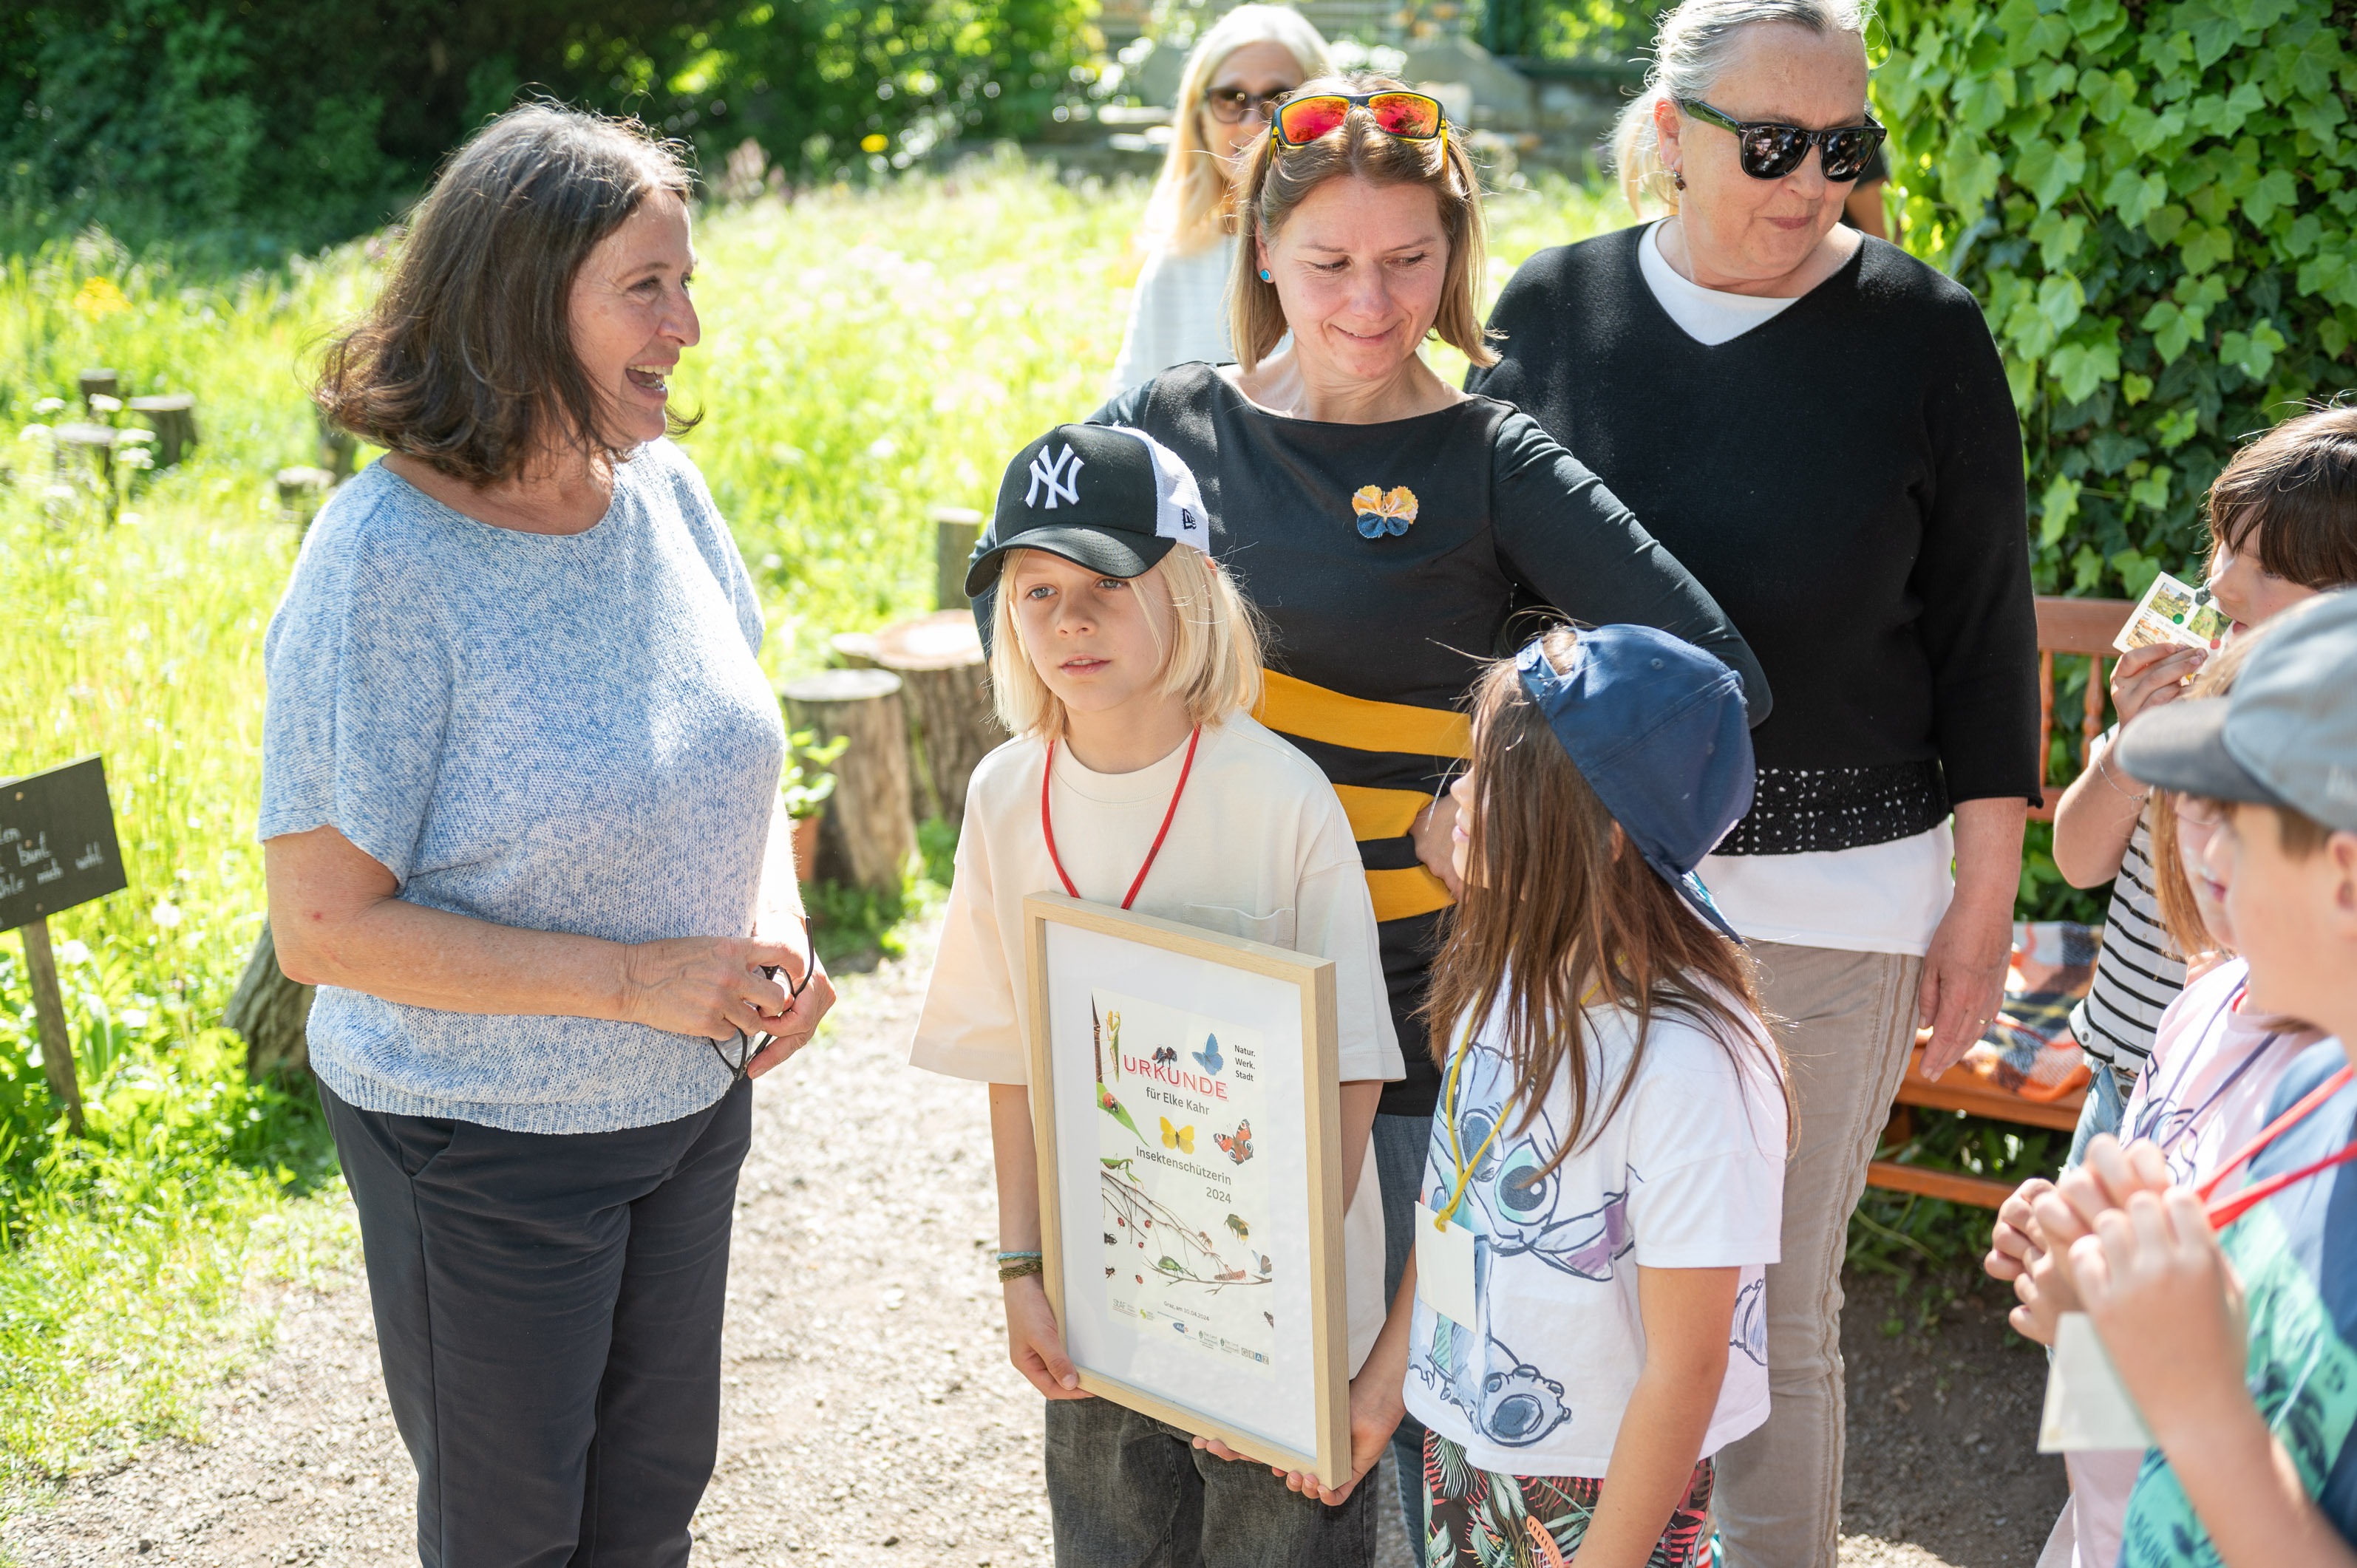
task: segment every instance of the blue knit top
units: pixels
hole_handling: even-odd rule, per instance
[[[756,659],[764,624],[752,583],[699,472],[671,442],[655,442],[619,467],[610,510],[587,532],[553,537],[493,527],[452,511],[378,464],[354,477],[317,516],[267,634],[261,839],[331,824],[394,875],[400,899],[499,924],[630,941],[750,933],[785,746],[778,705]],[[730,1078],[707,1041],[630,1024],[566,1016],[487,1015],[399,1004],[322,985],[307,1025],[312,1067],[339,1096],[361,1108],[554,1134],[658,1124],[705,1109],[727,1089]]]

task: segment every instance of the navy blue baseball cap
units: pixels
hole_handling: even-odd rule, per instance
[[[1680,891],[1699,913],[1733,941],[1742,941],[1716,907],[1694,869],[1751,807],[1757,776],[1740,677],[1714,655],[1664,631],[1636,625],[1610,625],[1577,631],[1570,669],[1557,672],[1538,639],[1524,648],[1514,662],[1523,689],[1544,714],[1556,739],[1649,866]]]

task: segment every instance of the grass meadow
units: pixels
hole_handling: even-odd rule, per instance
[[[324,338],[371,298],[388,253],[382,236],[263,273],[222,276],[127,253],[96,233],[0,263],[0,777],[33,771],[96,751],[105,758],[132,886],[52,921],[89,1119],[88,1137],[70,1139],[43,1079],[21,949],[0,940],[0,1489],[20,1498],[54,1476],[156,1435],[191,1432],[204,1383],[269,1345],[271,1284],[348,1267],[356,1249],[328,1144],[307,1097],[245,1079],[242,1042],[218,1024],[264,914],[259,851],[250,839],[259,785],[263,632],[297,550],[298,530],[279,515],[271,475],[318,457],[304,379]],[[675,383],[705,417],[686,446],[711,482],[770,606],[769,661],[778,674],[819,663],[826,636],[931,608],[931,505],[987,506],[1006,456],[1039,429],[1092,410],[1119,343],[1143,186],[1066,181],[1010,158],[871,190],[841,190],[705,212],[698,233],[703,338]],[[81,368],[118,369],[126,392],[193,392],[202,438],[191,459],[121,489],[117,521],[74,453],[61,466],[48,437]],[[1492,287],[1529,252],[1621,220],[1599,193],[1558,184],[1498,198]]]

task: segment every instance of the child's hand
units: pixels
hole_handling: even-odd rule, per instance
[[[2024,1276],[2045,1250],[2035,1238],[2031,1207],[2038,1198],[2053,1190],[2053,1184],[2041,1176],[2023,1182],[2000,1208],[1993,1231],[1990,1250],[1984,1261],[1985,1273],[1996,1280],[2011,1282]]]
[[[2082,1165],[2064,1174],[2050,1192],[2032,1201],[2033,1237],[2047,1251],[2065,1251],[2079,1237],[2090,1233],[2102,1212],[2121,1207],[2137,1192],[2162,1193],[2171,1186],[2170,1174],[2157,1144],[2146,1138],[2124,1148],[2113,1134],[2098,1134],[2089,1144]]]
[[[2067,1312],[2082,1310],[2069,1269],[2067,1251],[2041,1251],[2033,1264],[2012,1282],[2019,1305],[2008,1312],[2008,1324],[2024,1337],[2050,1348],[2055,1342],[2061,1316]]]
[[[2094,1234],[2073,1242],[2069,1259],[2085,1305],[2127,1391],[2163,1444],[2229,1418],[2249,1400],[2244,1381],[2246,1354],[2239,1286],[2211,1230],[2201,1200],[2189,1189],[2176,1188],[2160,1195],[2142,1191],[2101,1217]]]
[[[2177,698],[2183,690],[2181,682],[2199,671],[2207,658],[2207,650],[2171,644],[2152,644],[2129,650],[2117,660],[2110,678],[2109,687],[2119,722],[2123,726],[2143,710]]]
[[[1444,793],[1421,811],[1412,823],[1409,834],[1420,864],[1443,883],[1452,898],[1462,898],[1464,889],[1456,869],[1453,832],[1459,809],[1454,797]]]
[[[1045,1397],[1055,1401],[1094,1397],[1080,1389],[1077,1372],[1064,1351],[1060,1332],[1039,1276],[1032,1273],[1007,1282],[1003,1287],[1011,1364]]]
[[[1350,1406],[1352,1469],[1340,1487],[1329,1489],[1315,1473],[1287,1472],[1272,1466],[1272,1471],[1285,1480],[1288,1488],[1332,1507],[1345,1502],[1369,1473],[1374,1470],[1405,1413],[1399,1379],[1362,1368],[1361,1376],[1351,1383]]]

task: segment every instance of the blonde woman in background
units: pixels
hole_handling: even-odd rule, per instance
[[[1186,62],[1173,114],[1171,143],[1137,238],[1146,256],[1135,285],[1123,342],[1107,390],[1114,397],[1176,365],[1197,360],[1222,364],[1234,360],[1227,326],[1225,299],[1235,243],[1232,220],[1237,152],[1266,129],[1275,99],[1329,70],[1325,40],[1311,24],[1290,7],[1247,3],[1230,12],[1200,38]]]

